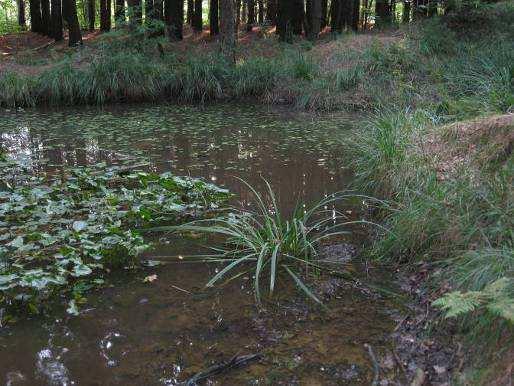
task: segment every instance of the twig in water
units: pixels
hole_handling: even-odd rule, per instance
[[[196,374],[185,382],[184,381],[183,385],[188,386],[195,386],[198,382],[207,378],[214,375],[220,374],[226,371],[243,366],[254,360],[258,360],[262,358],[262,354],[250,354],[248,355],[236,355],[229,360],[212,366],[205,370]]]
[[[374,372],[374,378],[372,384],[374,386],[378,385],[380,369],[380,367],[377,360],[372,348],[370,344],[365,343],[364,346],[368,351],[370,357],[373,364]]]
[[[186,290],[172,284],[171,283],[171,287],[173,287],[173,288],[186,293],[189,294],[193,294],[190,291]]]

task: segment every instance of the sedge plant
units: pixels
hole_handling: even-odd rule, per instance
[[[267,189],[267,198],[246,182],[241,180],[248,188],[255,200],[256,210],[251,212],[235,209],[225,216],[220,216],[213,219],[204,219],[173,227],[161,227],[154,230],[197,233],[223,236],[224,242],[222,246],[214,248],[215,254],[199,256],[206,262],[226,263],[225,267],[213,276],[205,286],[211,287],[223,280],[230,280],[253,270],[254,292],[257,303],[261,304],[263,288],[268,287],[270,297],[275,290],[279,278],[284,277],[289,278],[304,294],[320,305],[320,300],[304,282],[300,276],[310,267],[316,269],[321,268],[316,258],[319,244],[322,240],[335,236],[349,233],[345,226],[363,221],[348,221],[345,215],[332,208],[335,203],[350,197],[340,193],[330,195],[309,208],[298,206],[289,218],[284,218],[281,212],[275,195],[269,183],[264,179]]]

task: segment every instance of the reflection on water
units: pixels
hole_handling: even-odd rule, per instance
[[[217,267],[195,264],[178,264],[171,262],[165,266],[118,274],[112,278],[114,286],[92,294],[80,316],[71,318],[60,313],[57,318],[19,321],[16,325],[0,329],[0,382],[13,385],[60,384],[176,385],[197,372],[238,354],[264,353],[264,360],[214,378],[208,384],[225,385],[268,384],[369,384],[373,374],[363,343],[369,343],[378,349],[385,346],[385,333],[391,329],[386,302],[374,295],[363,295],[358,289],[334,280],[327,311],[312,310],[307,302],[290,288],[279,288],[284,295],[275,299],[280,305],[269,304],[268,312],[259,312],[254,305],[251,276],[244,276],[215,291],[206,293],[203,287]],[[57,112],[2,112],[0,116],[0,148],[18,158],[27,160],[36,173],[58,173],[62,165],[92,164],[101,162],[120,163],[134,159],[147,161],[150,169],[176,172],[205,178],[235,191],[239,205],[251,206],[249,193],[234,177],[239,177],[262,189],[262,176],[268,180],[277,192],[283,210],[289,210],[299,202],[310,202],[334,191],[344,189],[350,177],[339,158],[336,138],[342,132],[341,122],[325,118],[316,120],[258,109],[228,105],[202,109],[189,107],[122,107],[109,110],[68,110]],[[189,252],[195,247],[185,241],[171,240],[146,256],[154,258]],[[157,281],[144,284],[143,277],[157,274]]]

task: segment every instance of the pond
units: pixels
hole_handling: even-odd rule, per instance
[[[157,267],[113,274],[108,287],[89,294],[87,305],[74,317],[62,313],[23,320],[0,328],[0,382],[11,385],[62,384],[178,385],[196,373],[238,355],[262,354],[262,359],[208,379],[206,385],[299,384],[303,385],[346,384],[370,384],[374,376],[373,364],[365,345],[369,344],[379,353],[388,346],[388,336],[394,328],[391,312],[391,301],[377,292],[330,278],[322,284],[327,310],[321,310],[290,288],[285,288],[286,295],[266,304],[266,312],[256,308],[250,277],[243,276],[214,291],[204,291],[204,285],[219,267],[175,261],[176,256],[198,250],[195,241],[163,238],[145,257],[167,263]],[[342,155],[338,139],[351,129],[351,119],[311,116],[253,106],[230,105],[204,107],[172,106],[123,106],[106,109],[84,109],[5,111],[0,112],[0,148],[13,157],[27,162],[36,174],[58,173],[62,165],[115,164],[137,159],[150,170],[200,177],[229,189],[236,194],[233,204],[248,208],[253,204],[249,193],[235,177],[242,178],[260,190],[264,189],[264,177],[278,194],[282,210],[289,213],[297,204],[316,201],[330,193],[348,188],[351,174]],[[363,275],[363,268],[357,263],[348,263],[346,268]],[[367,280],[380,282],[381,276],[372,276]],[[157,279],[150,282],[143,279],[152,275]]]

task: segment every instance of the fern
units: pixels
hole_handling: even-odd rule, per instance
[[[512,279],[503,277],[488,285],[481,291],[469,291],[465,293],[458,291],[450,292],[433,302],[433,305],[445,311],[445,317],[449,318],[461,316],[476,311],[483,311],[504,319],[514,324],[514,283]]]

